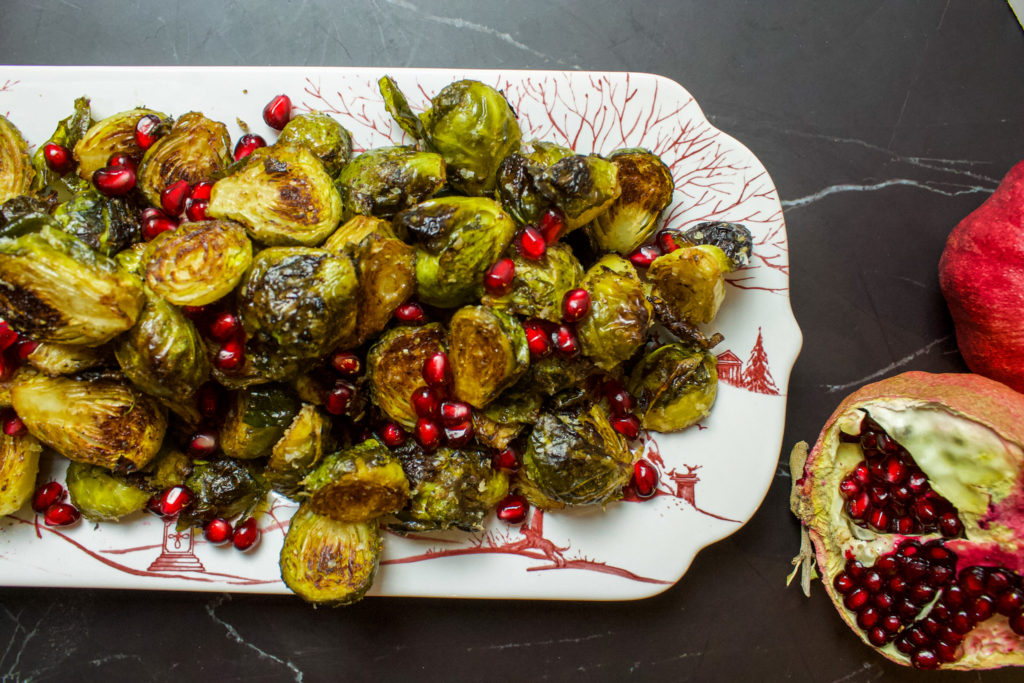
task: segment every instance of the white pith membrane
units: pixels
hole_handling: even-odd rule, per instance
[[[1024,551],[1021,546],[1024,521],[1024,450],[988,428],[937,404],[902,398],[863,403],[837,419],[805,462],[804,477],[814,476],[809,495],[799,502],[799,514],[813,542],[823,584],[845,620],[864,641],[894,661],[909,665],[910,657],[895,649],[894,640],[881,647],[869,644],[866,633],[856,625],[857,613],[846,608],[832,582],[851,556],[870,568],[879,558],[894,551],[904,541],[912,538],[923,544],[936,539],[957,554],[957,573],[969,566],[1002,566],[1024,576]],[[838,484],[865,458],[859,444],[840,441],[840,431],[852,436],[859,434],[862,421],[867,414],[909,453],[921,470],[927,475],[932,489],[953,504],[965,528],[964,538],[945,539],[938,533],[909,536],[879,532],[857,525],[847,514]],[[1024,638],[1012,632],[1006,616],[996,614],[975,626],[963,639],[960,660],[940,665],[945,669],[972,669],[1024,664]],[[941,591],[920,610],[917,620],[927,615],[941,595]]]

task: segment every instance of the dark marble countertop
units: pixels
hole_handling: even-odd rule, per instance
[[[1020,670],[965,674],[922,674],[892,664],[873,653],[841,622],[819,586],[808,600],[784,582],[799,544],[799,527],[788,511],[788,450],[798,439],[812,440],[842,395],[871,380],[906,370],[963,371],[951,323],[937,283],[936,266],[946,236],[955,223],[981,203],[1024,152],[1024,32],[1002,1],[785,2],[661,0],[490,3],[425,0],[162,2],[4,0],[0,25],[0,64],[320,65],[431,66],[642,71],[660,73],[686,86],[715,125],[745,143],[764,162],[782,197],[790,242],[792,305],[806,341],[788,387],[788,418],[778,475],[759,512],[740,532],[702,551],[682,581],[656,598],[624,603],[480,601],[374,598],[344,609],[313,610],[294,598],[89,590],[0,589],[0,680],[225,680],[590,679],[862,681],[942,680],[1020,681]]]

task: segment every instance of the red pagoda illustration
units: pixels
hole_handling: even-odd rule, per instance
[[[175,530],[176,518],[163,520],[163,537],[160,556],[148,567],[148,571],[193,571],[204,572],[205,568],[193,552],[193,532],[191,528],[181,531]]]
[[[717,356],[718,362],[718,378],[725,383],[757,393],[771,395],[779,395],[780,393],[769,370],[769,362],[764,348],[762,331],[759,326],[757,338],[745,366],[741,366],[739,357],[729,349]]]

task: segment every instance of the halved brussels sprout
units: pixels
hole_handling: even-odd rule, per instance
[[[444,159],[440,155],[428,152],[420,152],[410,147],[384,147],[369,150],[359,155],[340,172],[337,183],[342,199],[346,215],[360,214],[388,218],[433,196],[446,182]]]
[[[8,119],[0,114],[0,204],[15,197],[29,193],[35,173],[28,154],[28,146],[20,132]]]
[[[20,332],[38,341],[96,346],[105,343],[134,324],[144,304],[142,288],[137,279],[121,270],[115,261],[94,251],[78,239],[58,229],[44,227],[38,232],[13,239],[0,239],[0,280],[5,284],[0,289],[0,316]]]
[[[102,467],[78,462],[70,462],[66,472],[66,481],[71,503],[78,508],[86,519],[93,521],[113,521],[130,514],[144,509],[152,494],[150,492],[124,482],[113,476],[110,471]]]
[[[703,222],[683,232],[681,236],[686,242],[697,245],[708,245],[720,248],[729,261],[728,271],[733,271],[748,264],[752,255],[753,243],[752,236],[749,230],[741,224],[724,222]]]
[[[230,457],[240,459],[252,459],[270,454],[274,446],[285,433],[300,410],[300,402],[287,388],[279,385],[250,387],[237,392],[233,397],[220,431],[220,442],[222,451]]]
[[[65,375],[74,374],[105,363],[109,356],[109,347],[90,347],[62,344],[39,343],[25,358],[32,367],[49,376]]]
[[[578,287],[583,275],[583,268],[568,245],[558,243],[548,246],[543,256],[537,260],[527,259],[516,250],[511,256],[515,265],[515,274],[510,291],[500,296],[485,294],[481,301],[486,305],[518,315],[558,322],[562,316],[562,301],[566,292]]]
[[[527,426],[535,423],[543,403],[541,394],[531,389],[521,389],[517,387],[506,391],[483,410],[473,411],[473,423],[475,436],[479,442],[488,447],[498,450],[504,449]]]
[[[345,522],[367,522],[386,514],[397,512],[405,506],[409,499],[409,483],[399,462],[384,445],[375,439],[370,439],[345,450],[329,455],[302,483],[309,496],[309,504],[314,512]]]
[[[583,354],[587,356],[601,369],[610,370],[633,355],[645,340],[652,316],[652,307],[645,294],[643,285],[638,276],[634,267],[629,261],[618,256],[609,254],[603,257],[588,270],[580,284],[589,294],[591,302],[590,313],[578,324],[577,332]]]
[[[411,498],[408,506],[396,515],[398,521],[391,527],[404,531],[442,530],[455,528],[470,531],[481,531],[484,517],[507,494],[509,483],[506,473],[492,468],[490,455],[482,450],[474,449],[458,450],[443,446],[428,454],[411,440],[397,452],[411,487]]]
[[[274,445],[264,474],[268,482],[274,490],[294,499],[301,489],[301,481],[321,459],[325,451],[330,445],[330,420],[312,404],[306,403],[302,407],[282,436]]]
[[[354,265],[348,257],[340,257],[322,249],[299,247],[274,247],[265,249],[257,254],[238,291],[238,310],[243,325],[248,335],[259,341],[275,345],[284,353],[295,358],[313,358],[321,356],[336,348],[352,346],[356,339],[358,280]]]
[[[530,354],[525,332],[516,319],[505,313],[482,306],[472,306],[459,309],[452,317],[449,326],[449,354],[454,382],[453,389],[456,396],[478,408],[483,408],[520,377],[529,368]]]
[[[636,412],[641,418],[644,428],[661,432],[679,431],[696,423],[708,415],[716,398],[717,390],[717,361],[713,353],[690,348],[678,343],[671,343],[660,347],[644,356],[633,369],[625,386],[636,399]]]
[[[227,458],[208,461],[196,461],[192,471],[184,483],[195,495],[194,503],[179,514],[176,528],[180,530],[194,526],[218,517],[229,519],[238,516],[247,517],[265,497],[268,490],[266,482],[256,467],[249,463],[243,463]]]
[[[43,447],[34,437],[26,433],[19,436],[14,436],[0,432],[0,517],[17,512],[32,496],[39,467],[39,458]]]
[[[70,460],[102,466],[112,470],[131,471],[144,467],[158,452],[167,427],[167,419],[163,408],[153,399],[138,391],[122,378],[112,373],[85,373],[75,377],[49,377],[38,375],[23,378],[10,390],[13,407],[32,435]]]
[[[515,223],[494,200],[480,197],[447,197],[428,200],[397,215],[394,222],[400,231],[406,231],[418,241],[421,248],[417,250],[416,271],[418,297],[422,302],[441,307],[454,307],[472,302],[483,290],[482,279],[485,272],[510,244],[515,234]]]
[[[183,313],[160,297],[149,292],[147,302],[135,325],[114,342],[114,355],[124,375],[138,388],[152,396],[177,402],[187,401],[209,377],[210,365],[206,348],[195,325]]]
[[[245,230],[239,224],[229,221],[204,221],[195,223],[185,222],[173,231],[163,233],[150,243],[145,266],[146,283],[156,293],[175,305],[201,306],[217,301],[233,290],[251,264],[253,249]]]
[[[69,150],[73,149],[93,124],[89,98],[80,97],[75,100],[73,113],[59,122],[54,132],[47,141],[39,146],[32,157],[32,164],[36,173],[33,183],[33,189],[38,191],[48,187],[65,189],[73,193],[88,187],[88,183],[74,173],[68,173],[63,177],[50,169],[46,161],[45,148],[48,143],[57,144]]]
[[[617,178],[617,166],[596,155],[575,155],[561,160],[546,168],[535,180],[537,187],[543,195],[563,212],[566,218],[566,232],[585,225],[608,209],[620,195],[621,188]]]
[[[350,159],[352,152],[351,134],[339,123],[327,114],[319,112],[310,112],[294,116],[283,128],[278,138],[277,143],[300,145],[306,147],[320,160],[328,174],[335,178]]]
[[[137,159],[144,153],[136,140],[135,132],[138,121],[144,116],[155,115],[161,118],[166,117],[159,112],[144,108],[136,108],[131,110],[118,113],[94,123],[74,146],[74,157],[78,164],[77,174],[86,181],[91,180],[94,172],[106,166],[111,156],[115,154],[125,154]],[[159,193],[154,204],[159,207]]]
[[[612,153],[607,159],[616,166],[621,193],[614,203],[587,226],[587,231],[597,248],[603,251],[614,251],[626,256],[638,248],[651,236],[657,226],[657,221],[661,213],[671,202],[675,185],[670,170],[657,155],[642,149],[621,149]]]
[[[408,428],[412,428],[418,419],[410,403],[411,396],[418,389],[427,385],[423,377],[422,368],[427,358],[434,353],[445,350],[445,329],[438,323],[417,327],[398,327],[385,332],[370,349],[367,355],[367,370],[372,402],[391,419]]]
[[[709,323],[714,319],[725,297],[725,286],[724,275],[730,268],[729,259],[721,249],[712,245],[700,245],[689,247],[681,247],[654,260],[648,269],[647,275],[652,284],[652,295],[663,300],[675,317],[694,324]]]
[[[124,271],[141,278],[145,278],[146,262],[148,258],[150,249],[150,244],[145,242],[138,242],[123,250],[114,255],[114,259],[117,263]]]
[[[314,512],[308,504],[303,504],[291,519],[281,552],[280,563],[282,580],[294,592],[306,601],[318,604],[344,605],[358,601],[372,585],[377,569],[382,549],[381,533],[376,523],[352,523],[340,522]]]
[[[630,481],[636,457],[625,440],[612,426],[606,413],[596,403],[582,408],[541,415],[529,437],[522,459],[522,490],[532,504],[542,509],[559,508],[563,506],[601,504],[616,498],[624,485]]]
[[[139,165],[137,183],[148,201],[154,206],[161,206],[161,194],[165,187],[180,180],[184,180],[191,184],[210,179],[223,170],[232,162],[229,134],[224,124],[207,118],[200,113],[190,112],[179,118],[167,134],[159,138],[148,148]]]
[[[248,156],[239,170],[214,184],[206,215],[217,218],[228,218],[243,224],[253,239],[270,246],[286,245],[317,246],[338,226],[342,216],[342,202],[331,178],[315,155],[307,147],[278,143],[273,146],[258,149]]]
[[[123,199],[104,197],[91,187],[76,194],[68,201],[58,206],[53,215],[64,231],[77,237],[94,249],[107,256],[111,256],[139,240],[140,232],[137,210]]]

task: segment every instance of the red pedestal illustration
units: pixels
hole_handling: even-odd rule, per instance
[[[148,567],[148,571],[192,571],[205,572],[205,568],[193,552],[193,532],[191,528],[180,532],[175,529],[176,519],[164,519],[163,540],[159,557]]]

